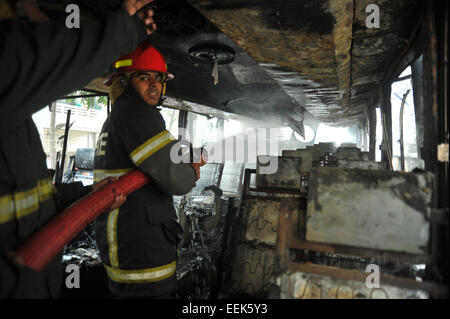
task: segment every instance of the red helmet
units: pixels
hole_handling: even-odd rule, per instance
[[[166,75],[166,80],[170,80],[174,78],[174,77],[171,73],[167,72],[167,65],[163,57],[160,52],[147,42],[142,42],[136,49],[136,50],[120,58],[114,62],[114,67],[116,68],[116,72],[108,76],[104,83],[104,84],[109,86],[112,82],[112,78],[119,74],[132,71],[153,71],[162,73]]]

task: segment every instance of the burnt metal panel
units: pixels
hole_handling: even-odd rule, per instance
[[[292,189],[300,189],[301,184],[301,180],[300,173],[302,169],[302,158],[298,157],[278,157],[277,162],[277,168],[275,173],[271,174],[261,174],[260,171],[262,165],[260,161],[268,156],[258,156],[257,166],[256,185],[259,188],[269,188]]]
[[[365,169],[370,170],[377,169],[375,170],[382,169],[386,169],[386,165],[384,163],[380,162],[372,161],[352,160],[337,160],[337,167],[352,169]]]
[[[301,172],[308,172],[312,169],[313,165],[313,161],[315,160],[314,153],[310,150],[304,149],[300,149],[298,150],[283,150],[282,155],[284,157],[300,157],[301,159]]]
[[[310,173],[307,215],[306,240],[315,242],[336,244],[415,254],[426,254],[429,237],[429,223],[427,219],[433,187],[434,176],[429,173],[418,174],[393,172],[382,170],[368,170],[329,168],[314,168]]]
[[[322,0],[318,1],[304,0],[299,1],[287,0],[278,1],[262,0],[255,1],[217,0],[187,0],[196,8],[233,40],[258,63],[271,64],[292,73],[277,77],[277,81],[301,103],[306,100],[306,108],[323,122],[343,125],[362,121],[368,104],[377,93],[377,87],[398,57],[403,54],[415,26],[419,24],[421,2],[408,0],[397,1],[383,0]],[[366,26],[366,19],[369,15],[366,9],[369,4],[377,4],[380,14],[380,27],[371,29]],[[295,84],[287,82],[295,71],[304,83]],[[315,96],[308,92],[317,92]]]
[[[408,260],[413,263],[423,263],[427,258],[423,259],[421,255],[410,255],[403,253],[392,253],[363,248],[308,242],[292,236],[291,232],[287,231],[292,223],[292,209],[300,205],[294,201],[286,199],[282,204],[278,228],[276,270],[274,281],[279,288],[280,298],[321,299],[361,299],[382,298],[386,299],[425,298],[448,298],[448,286],[428,281],[419,281],[413,277],[406,278],[391,274],[399,271],[392,268],[393,264],[402,268],[401,264],[385,262],[385,257],[389,260]],[[339,263],[332,262],[330,266],[321,265],[325,260],[316,259],[311,263],[308,258],[302,262],[291,256],[292,252],[291,248],[309,251],[321,251],[330,253],[325,258],[338,259]],[[372,271],[378,272],[379,277],[378,284],[374,285]],[[363,258],[353,258],[349,256],[378,256],[376,260]],[[350,270],[348,262],[356,269]],[[368,271],[367,265],[371,265]]]

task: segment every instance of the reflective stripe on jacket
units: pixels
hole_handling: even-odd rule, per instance
[[[195,184],[195,172],[191,165],[184,163],[174,164],[170,158],[171,147],[177,142],[166,129],[164,121],[157,108],[147,105],[134,89],[129,87],[116,101],[108,118],[104,123],[97,145],[95,160],[94,178],[120,176],[133,169],[141,170],[153,178],[150,183],[127,197],[125,204],[119,208],[101,216],[96,221],[96,236],[103,264],[110,279],[110,288],[119,295],[126,290],[129,295],[154,295],[161,294],[167,291],[174,279],[177,255],[176,251],[178,226],[172,195],[188,193]]]
[[[30,23],[19,20],[0,20],[0,58],[2,78],[0,82],[0,276],[6,273],[6,263],[1,262],[8,251],[15,248],[60,211],[84,194],[81,182],[70,186],[56,184],[57,194],[52,186],[47,183],[48,173],[46,165],[46,157],[36,128],[32,119],[32,114],[59,98],[85,86],[91,80],[99,76],[114,60],[132,50],[146,37],[144,25],[137,16],[132,17],[121,7],[116,10],[108,12],[103,18],[86,20],[80,30],[68,29],[55,20],[44,23]],[[35,298],[56,297],[61,286],[62,272],[60,258],[55,258],[55,262],[48,266],[43,272],[35,273],[25,267],[13,266],[7,283],[0,277],[0,299],[10,297],[24,298],[28,297]]]
[[[37,181],[37,186],[27,190],[6,195],[0,196],[0,224],[3,224],[13,219],[20,219],[25,216],[38,210],[40,202],[44,202],[51,198],[52,194],[56,192],[55,188],[49,179],[45,179]]]

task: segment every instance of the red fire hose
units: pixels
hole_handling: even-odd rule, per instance
[[[138,171],[132,171],[122,176],[116,181],[106,185],[102,188],[92,192],[73,204],[58,215],[42,228],[35,233],[13,253],[20,258],[26,266],[38,271],[43,270],[48,263],[79,233],[90,223],[111,206],[116,195],[123,194],[128,195],[142,187],[149,182],[150,177]]]

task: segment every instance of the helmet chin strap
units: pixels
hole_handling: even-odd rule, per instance
[[[164,95],[165,95],[166,89],[166,82],[164,82],[163,85],[161,93],[157,106],[162,106],[164,100],[166,99]]]
[[[122,85],[125,89],[129,86],[130,81],[128,77],[124,74],[122,73],[120,76],[120,81]]]

